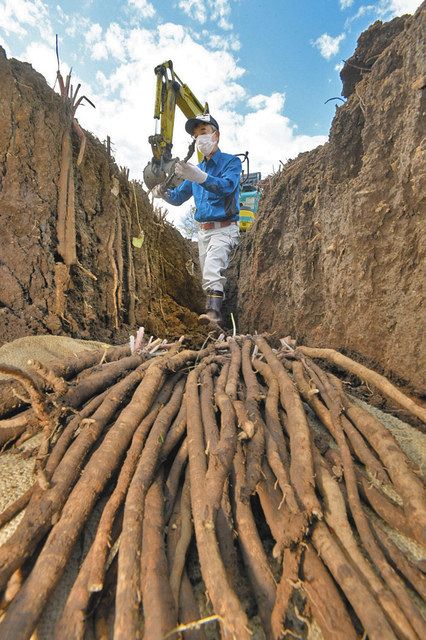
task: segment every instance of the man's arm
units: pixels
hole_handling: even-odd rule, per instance
[[[179,186],[173,189],[168,189],[162,197],[168,203],[172,205],[178,206],[182,204],[188,200],[192,195],[192,183],[188,180],[184,180]]]
[[[206,180],[200,185],[204,188],[209,191],[218,195],[228,195],[233,193],[239,185],[242,165],[240,159],[237,157],[233,157],[227,164],[222,172],[221,176],[219,177],[212,176],[208,173]]]

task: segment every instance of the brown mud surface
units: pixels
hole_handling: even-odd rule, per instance
[[[283,170],[263,182],[263,195],[257,224],[243,239],[231,270],[230,301],[235,308],[239,332],[269,331],[279,336],[290,334],[300,342],[343,350],[419,391],[425,389],[424,288],[426,187],[424,141],[425,92],[424,41],[426,9],[424,2],[415,15],[397,18],[385,25],[378,21],[360,37],[355,54],[342,69],[344,104],[337,106],[328,143],[287,163]]]
[[[139,183],[129,182],[125,171],[118,168],[105,145],[88,133],[85,153],[79,167],[76,161],[79,149],[79,138],[72,132],[73,175],[77,263],[67,265],[59,252],[57,225],[63,139],[70,128],[66,105],[29,64],[6,58],[4,50],[0,49],[0,345],[25,335],[49,333],[116,342],[125,341],[130,331],[143,324],[149,333],[171,337],[196,329],[196,313],[201,310],[203,299],[197,271],[193,264],[191,244],[154,209]],[[132,246],[132,238],[142,236],[143,242],[140,248]]]

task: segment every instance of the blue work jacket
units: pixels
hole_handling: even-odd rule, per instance
[[[209,160],[205,159],[196,166],[208,174],[206,181],[200,185],[186,179],[177,187],[166,192],[164,199],[170,204],[179,206],[184,203],[193,195],[196,207],[195,218],[198,222],[204,222],[226,220],[236,221],[239,217],[239,202],[240,178],[242,165],[240,159],[234,155],[223,153],[219,148]]]

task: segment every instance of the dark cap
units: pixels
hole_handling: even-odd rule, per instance
[[[195,128],[198,124],[209,124],[219,130],[219,126],[216,120],[209,114],[201,114],[193,118],[187,120],[185,127],[186,132],[192,135]]]

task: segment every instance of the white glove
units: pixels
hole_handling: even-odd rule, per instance
[[[163,185],[159,184],[154,187],[151,192],[154,198],[163,198],[165,194],[164,187]]]
[[[208,174],[196,166],[190,163],[186,163],[183,161],[176,162],[174,170],[176,175],[184,179],[189,180],[198,184],[201,184],[205,182],[208,176]]]

